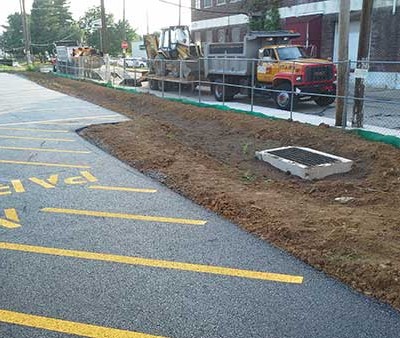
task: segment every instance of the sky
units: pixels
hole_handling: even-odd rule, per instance
[[[170,25],[174,25],[178,24],[179,18],[179,7],[169,4],[164,3],[159,0],[125,0],[126,18],[134,29],[140,34],[145,34],[147,31],[147,26],[146,11],[148,11],[149,25],[149,29],[150,33]],[[73,16],[76,20],[83,16],[85,11],[90,7],[100,5],[100,0],[70,0],[70,9]],[[16,12],[20,12],[19,0],[1,0],[0,21],[0,32],[3,31],[2,25],[6,24],[8,15]],[[123,0],[104,0],[106,12],[114,14],[115,20],[122,19],[123,13]],[[190,24],[190,9],[184,7],[190,7],[191,0],[181,0],[182,6],[182,24]],[[33,0],[26,0],[26,8],[29,14]],[[178,5],[179,0],[164,0]]]

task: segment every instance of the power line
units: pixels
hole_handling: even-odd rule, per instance
[[[158,1],[172,6],[179,7],[179,6],[183,8],[189,9],[193,11],[208,13],[222,14],[226,14],[230,15],[235,14],[243,14],[249,16],[249,12],[243,11],[223,11],[210,9],[202,8],[197,8],[190,6],[181,5],[177,3],[172,2],[167,0],[158,0]]]

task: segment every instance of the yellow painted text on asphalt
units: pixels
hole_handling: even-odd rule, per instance
[[[23,193],[27,192],[32,185],[40,186],[45,189],[53,189],[60,185],[60,174],[52,174],[47,177],[43,178],[35,177],[31,177],[26,180],[16,179],[12,179],[9,183],[0,185],[0,196],[7,195]],[[93,174],[88,171],[80,171],[80,176],[67,177],[63,179],[64,185],[82,185],[90,183],[95,183],[99,181]]]
[[[5,218],[0,218],[0,226],[3,227],[10,229],[13,229],[21,227],[20,221],[16,209],[10,208],[9,209],[5,209],[4,212]]]

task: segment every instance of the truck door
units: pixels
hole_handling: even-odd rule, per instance
[[[274,75],[278,72],[279,68],[279,63],[275,51],[275,49],[271,48],[266,48],[260,51],[260,56],[257,69],[257,81],[264,83],[272,83]]]

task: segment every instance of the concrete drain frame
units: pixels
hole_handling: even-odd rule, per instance
[[[256,152],[256,157],[283,171],[307,180],[320,179],[331,175],[349,172],[353,166],[353,161],[345,158],[322,152],[310,148],[289,146],[289,147],[274,148]]]

